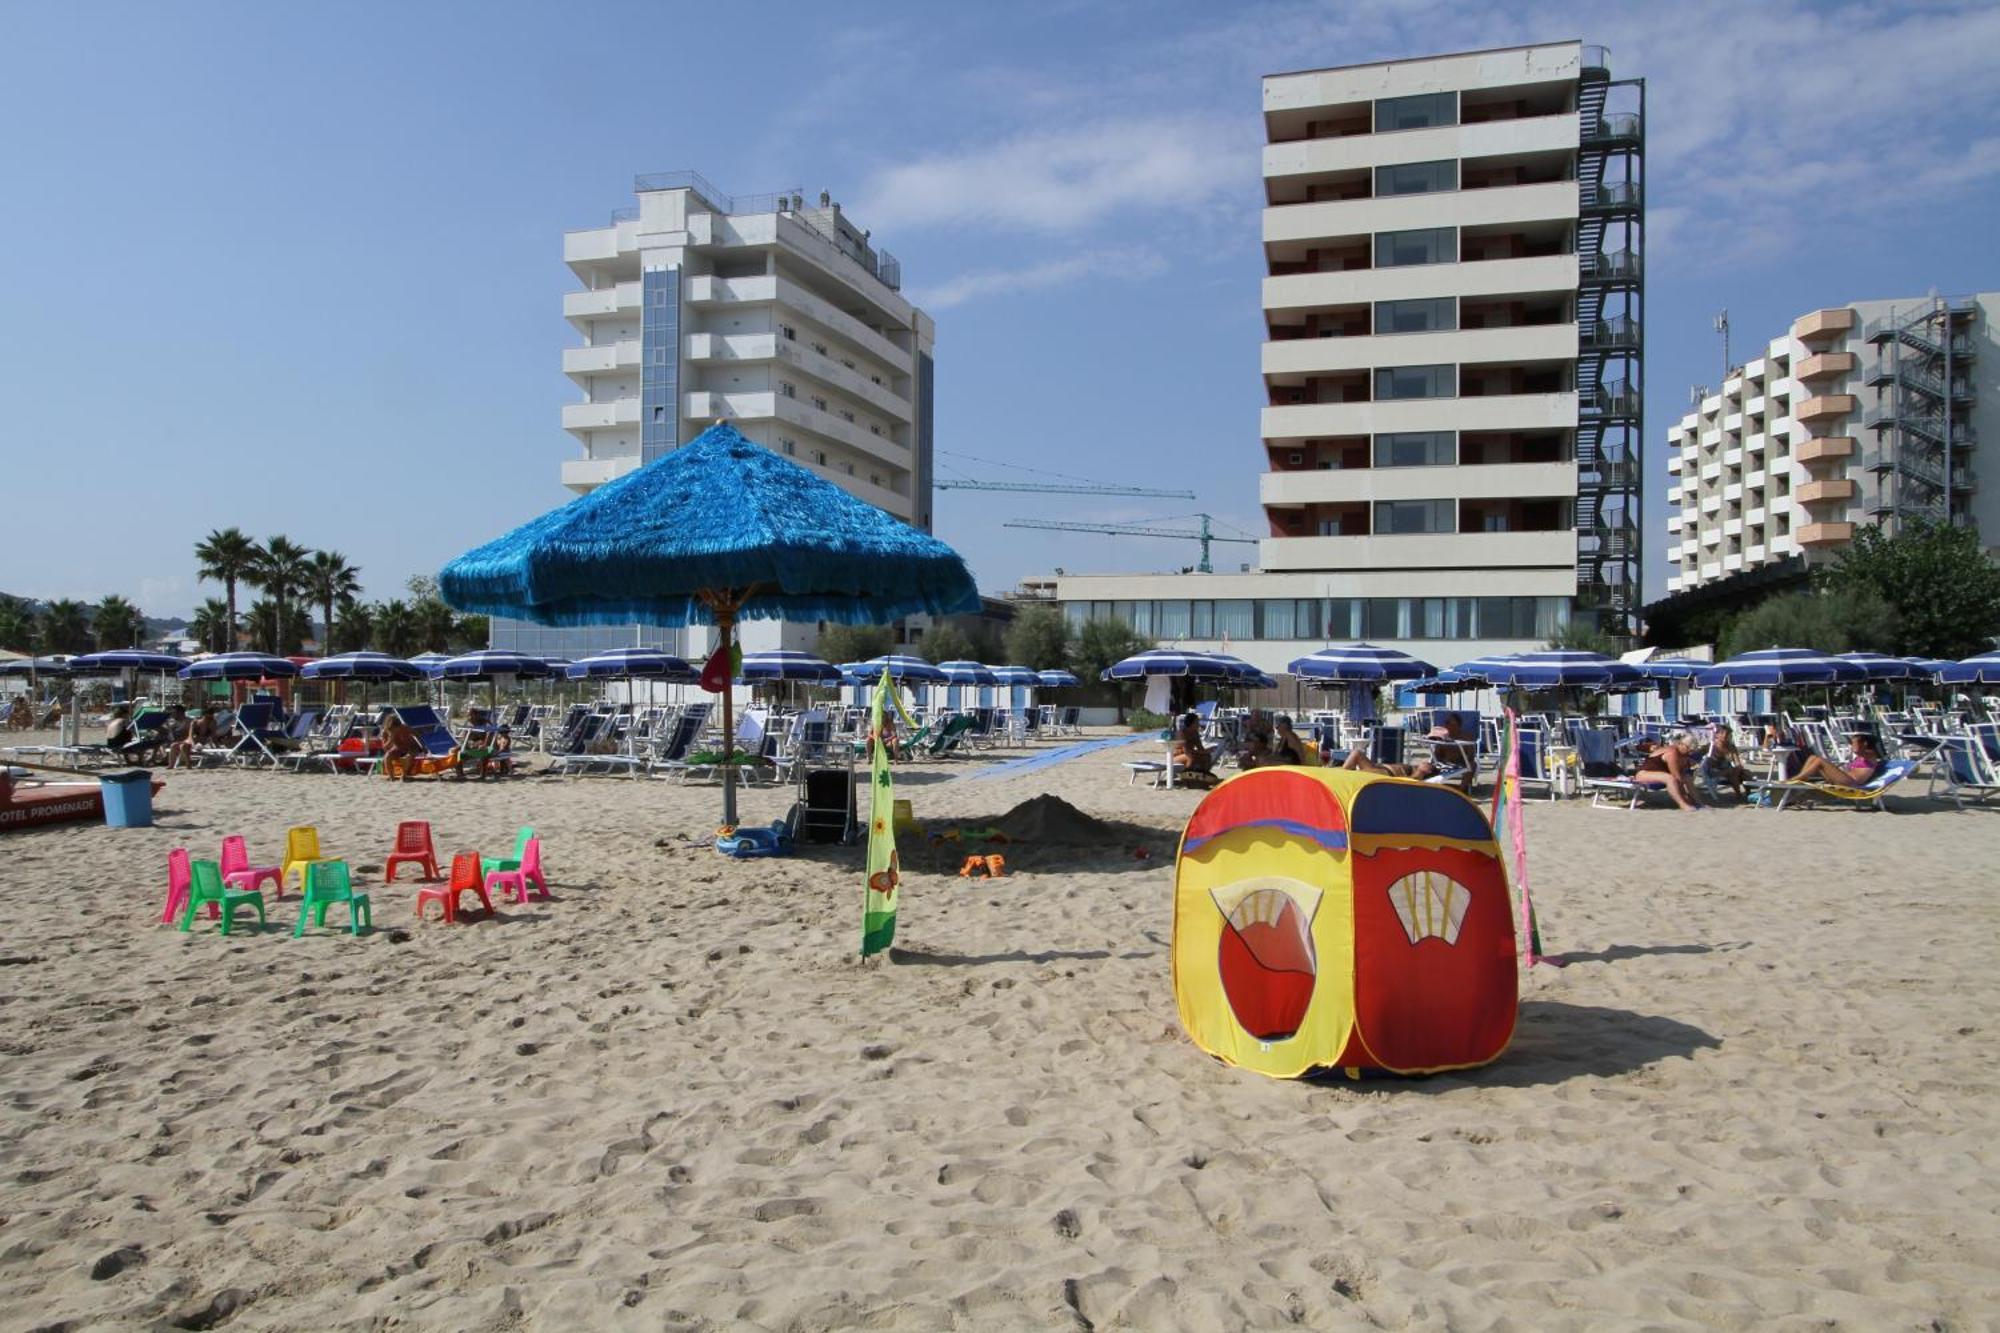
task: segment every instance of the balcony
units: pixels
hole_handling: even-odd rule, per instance
[[[1360,436],[1378,433],[1450,429],[1487,432],[1567,429],[1576,425],[1577,401],[1574,393],[1548,393],[1273,406],[1262,409],[1261,434],[1267,440]]]
[[[1552,182],[1467,190],[1429,192],[1271,206],[1263,211],[1262,230],[1265,243],[1312,240],[1420,228],[1450,226],[1467,227],[1509,225],[1573,217],[1577,209],[1577,189],[1573,181]]]
[[[1809,344],[1823,343],[1838,340],[1854,329],[1856,322],[1855,312],[1851,308],[1839,307],[1818,310],[1796,320],[1789,330],[1793,338]]]
[[[1577,538],[1570,528],[1551,531],[1495,533],[1445,533],[1275,538],[1260,542],[1259,565],[1266,571],[1396,570],[1401,569],[1469,569],[1487,572],[1510,568],[1574,568]]]
[[[1809,505],[1836,502],[1844,503],[1855,496],[1857,487],[1852,480],[1838,478],[1811,481],[1799,487],[1795,492],[1795,497],[1800,503]]]
[[[1625,181],[1600,184],[1593,189],[1584,189],[1580,194],[1580,207],[1584,214],[1616,214],[1639,211],[1643,204],[1643,187],[1639,182]]]
[[[565,404],[560,411],[562,428],[569,431],[595,430],[638,425],[640,420],[640,400],[634,395],[608,401]]]
[[[1268,506],[1292,506],[1438,498],[1489,499],[1568,497],[1577,493],[1577,470],[1573,463],[1514,463],[1434,467],[1357,468],[1267,472],[1259,477],[1259,503]]]
[[[639,340],[628,339],[610,343],[586,347],[564,348],[562,355],[562,368],[565,374],[577,378],[612,372],[636,370],[640,366],[641,348]]]
[[[1802,382],[1828,378],[1852,372],[1858,361],[1854,353],[1844,351],[1819,353],[1800,360],[1792,377]]]
[[[776,342],[776,360],[871,408],[894,421],[913,423],[915,419],[913,403],[882,383],[878,383],[860,371],[819,353],[800,340],[782,339]]]
[[[1851,522],[1825,522],[1805,524],[1797,533],[1798,544],[1805,547],[1825,547],[1849,543],[1853,540],[1854,526]]]
[[[1262,347],[1262,371],[1268,375],[1306,375],[1386,366],[1499,361],[1569,360],[1577,355],[1577,329],[1573,323],[1339,337],[1310,337],[1268,341]]]
[[[701,275],[687,280],[687,302],[699,306],[774,302],[842,338],[888,367],[908,367],[912,356],[883,333],[794,282],[770,275],[730,279]]]
[[[1594,122],[1580,127],[1579,141],[1585,147],[1610,148],[1638,145],[1642,137],[1642,119],[1637,113],[1621,112],[1602,115]]]
[[[728,334],[698,333],[688,335],[684,341],[684,357],[691,363],[729,362],[734,363],[771,360],[777,356],[778,335],[771,333]]]
[[[1855,438],[1848,436],[1825,436],[1806,439],[1794,448],[1794,457],[1798,462],[1809,464],[1841,460],[1851,457],[1855,451]]]
[[[1579,346],[1587,350],[1604,351],[1639,348],[1642,341],[1642,327],[1639,321],[1628,316],[1618,316],[1591,322],[1580,329]]]
[[[564,294],[563,316],[574,323],[626,313],[636,314],[641,308],[641,284],[636,280],[598,289]]]
[[[1262,308],[1271,311],[1368,303],[1379,300],[1449,297],[1511,296],[1523,292],[1559,291],[1575,287],[1578,279],[1577,257],[1573,255],[1545,256],[1297,274],[1264,278],[1262,288]]]
[[[1378,135],[1366,133],[1341,137],[1292,140],[1267,144],[1262,153],[1263,177],[1269,179],[1358,170],[1415,161],[1490,157],[1573,150],[1578,142],[1578,116],[1573,113],[1479,122]]]
[[[1857,406],[1857,400],[1853,395],[1835,394],[1817,396],[1806,400],[1795,407],[1793,416],[1802,421],[1819,421],[1836,419],[1853,413]]]
[[[641,460],[636,456],[617,458],[590,458],[565,460],[561,466],[561,484],[574,491],[586,492],[638,468]]]

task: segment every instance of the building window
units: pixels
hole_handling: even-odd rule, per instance
[[[795,455],[796,449],[795,441],[788,438],[782,438],[780,441],[781,452],[788,456]]]
[[[846,421],[852,423],[856,420],[855,414],[851,411],[845,410],[839,412],[840,417]]]
[[[656,366],[665,366],[667,359],[667,349],[663,347],[656,347],[652,349],[651,363]]]
[[[1379,268],[1456,262],[1458,255],[1457,230],[1454,226],[1375,233],[1374,242],[1374,264]]]
[[[822,343],[815,342],[812,345],[814,351],[818,354],[824,356],[828,354],[828,349],[826,345]]]
[[[1376,100],[1374,104],[1374,128],[1377,133],[1458,124],[1458,100],[1455,91]]]
[[[1213,601],[1213,631],[1206,637],[1246,640],[1255,638],[1254,603],[1248,599],[1225,599]]]
[[[851,476],[855,476],[855,465],[851,462],[845,462],[843,466],[845,474]]]
[[[784,339],[788,340],[796,340],[796,330],[792,326],[780,324],[780,331]]]
[[[882,486],[882,481],[880,475],[876,473],[871,473],[869,479],[871,484],[878,487]]]
[[[1379,434],[1374,437],[1373,463],[1376,468],[1395,467],[1451,466],[1456,464],[1456,432],[1411,432]]]
[[[795,386],[788,382],[780,381],[778,387],[781,395],[788,398],[796,398]]]
[[[1456,366],[1451,364],[1378,368],[1374,375],[1374,397],[1376,401],[1428,398],[1449,398],[1456,394]]]
[[[813,458],[814,464],[822,467],[826,466],[828,457],[825,451],[814,451]]]
[[[1449,533],[1456,527],[1455,501],[1448,499],[1435,500],[1380,501],[1376,503],[1374,529],[1376,535],[1434,533]]]
[[[1155,634],[1163,640],[1176,640],[1188,637],[1191,631],[1190,610],[1190,601],[1183,600],[1164,600],[1157,603],[1155,619]]]
[[[1214,603],[1205,599],[1191,602],[1190,637],[1198,639],[1205,639],[1213,637],[1214,618]]]
[[[1456,298],[1445,297],[1377,302],[1374,309],[1374,333],[1381,334],[1450,331],[1456,330],[1458,326]]]
[[[1449,191],[1458,189],[1458,163],[1448,159],[1377,167],[1374,193],[1379,197],[1397,195]]]
[[[877,425],[870,425],[871,432],[878,437],[882,435],[882,429]]]
[[[842,358],[841,363],[844,367],[851,370],[856,369],[856,363],[850,359]]]
[[[1296,604],[1294,599],[1263,600],[1259,604],[1259,637],[1264,639],[1287,640],[1296,638]]]

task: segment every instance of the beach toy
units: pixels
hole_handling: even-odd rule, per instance
[[[516,903],[528,901],[530,884],[537,890],[537,896],[546,899],[551,896],[548,892],[540,861],[540,843],[538,838],[529,838],[523,847],[520,861],[512,867],[491,870],[484,876],[486,889],[503,891],[512,886]]]
[[[984,859],[988,877],[1003,877],[1006,873],[1006,865],[1004,856],[997,854],[989,854]]]
[[[789,853],[791,840],[787,823],[781,820],[767,827],[759,826],[739,827],[727,833],[719,831],[713,845],[718,852],[741,859],[785,855]]]
[[[221,845],[220,870],[224,883],[231,888],[247,890],[257,888],[260,883],[268,879],[274,886],[274,896],[282,897],[284,882],[281,868],[277,866],[254,866],[250,864],[244,837],[232,835],[224,838]]]
[[[190,931],[198,907],[204,903],[220,908],[220,934],[230,934],[236,910],[248,904],[256,909],[261,927],[265,921],[265,911],[262,893],[255,891],[238,891],[230,889],[223,883],[217,862],[205,859],[192,861],[190,892],[180,920],[180,931]]]
[[[1176,868],[1172,957],[1176,1000],[1183,1025],[1197,1046],[1224,1061],[1276,1077],[1295,1077],[1320,1068],[1412,1074],[1483,1065],[1505,1050],[1516,1024],[1518,981],[1507,878],[1490,826],[1478,806],[1449,788],[1360,772],[1273,767],[1237,774],[1202,798],[1184,831]]]
[[[449,881],[443,886],[436,885],[420,888],[416,896],[416,912],[419,919],[423,918],[425,903],[436,900],[441,906],[443,923],[453,924],[457,922],[460,896],[465,893],[475,894],[489,915],[494,911],[481,875],[481,860],[478,852],[460,852],[453,857]]]
[[[294,871],[298,870],[302,890],[309,868],[314,863],[329,859],[322,856],[316,826],[293,826],[287,830],[286,845],[280,879],[280,888],[289,881]]]
[[[304,935],[309,915],[315,927],[324,927],[327,907],[336,902],[348,903],[350,932],[358,936],[364,927],[372,927],[372,912],[368,894],[353,892],[349,867],[344,860],[322,859],[312,863],[306,869],[304,894],[294,932],[295,938]]]
[[[174,847],[168,854],[168,868],[169,886],[161,918],[163,924],[174,924],[188,903],[192,879],[188,850]],[[211,900],[207,905],[212,920],[220,915],[219,901]]]
[[[911,800],[898,798],[894,800],[892,821],[894,829],[898,834],[920,832],[919,827],[914,817]]]
[[[433,880],[439,878],[439,869],[430,826],[427,821],[403,821],[398,824],[393,852],[387,857],[384,868],[384,883],[394,883],[399,864],[413,864],[421,868],[424,879]]]
[[[527,844],[536,837],[535,830],[529,826],[524,826],[518,830],[511,856],[503,858],[482,858],[482,877],[490,877],[495,871],[512,871],[520,868]]]
[[[978,855],[971,855],[966,857],[958,873],[961,878],[982,877],[986,872],[986,861],[984,856]]]

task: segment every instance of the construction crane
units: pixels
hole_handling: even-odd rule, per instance
[[[1200,542],[1201,552],[1197,570],[1203,573],[1213,572],[1210,557],[1210,543],[1257,544],[1257,539],[1220,536],[1211,531],[1212,516],[1206,513],[1191,515],[1200,521],[1199,529],[1194,531],[1137,524],[1099,524],[1027,519],[1005,521],[1003,527],[1084,532],[1112,535],[1145,536],[1194,540]]]
[[[1099,484],[1035,483],[940,479],[933,481],[933,488],[940,490],[953,489],[1032,493],[1110,495],[1195,500],[1196,494],[1189,490],[1159,489]]]

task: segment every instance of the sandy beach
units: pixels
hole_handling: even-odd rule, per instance
[[[956,850],[908,839],[898,947],[885,963],[857,965],[861,848],[811,848],[792,860],[735,862],[685,842],[713,831],[717,790],[620,779],[405,784],[260,772],[169,773],[152,830],[75,825],[0,840],[0,1326],[250,1328],[1040,1329],[1782,1327],[1954,1329],[1989,1326],[2000,1306],[1994,1007],[2000,1002],[1990,814],[1953,812],[1529,810],[1532,870],[1548,948],[1570,964],[1528,973],[1514,1046],[1490,1068],[1412,1081],[1281,1083],[1218,1065],[1179,1031],[1168,968],[1174,838],[1199,796],[1128,786],[1121,762],[1148,746],[985,777],[986,758],[900,772],[919,820],[982,824],[1047,791],[1114,825],[1099,846],[1009,845],[1004,880],[958,879]],[[292,822],[312,822],[373,892],[376,931],[291,934],[297,896],[274,905],[266,932],[183,934],[158,924],[169,848],[209,855],[229,832],[272,860]],[[441,852],[503,849],[523,822],[541,831],[555,897],[454,927],[413,920],[414,885],[379,883],[396,820],[431,819]],[[745,820],[780,816],[788,790],[747,791]]]

